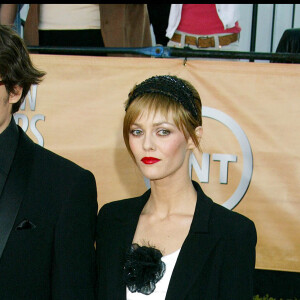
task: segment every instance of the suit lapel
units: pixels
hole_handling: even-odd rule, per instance
[[[191,233],[187,238],[182,248],[174,269],[169,285],[166,300],[177,299],[185,299],[185,296],[188,294],[189,290],[197,278],[203,267],[211,252],[214,248],[217,243],[217,241],[208,234],[202,233],[197,233],[199,234]]]
[[[175,266],[172,274],[167,293],[166,300],[177,299],[185,299],[185,296],[188,294],[189,290],[197,278],[209,256],[218,242],[218,238],[209,233],[209,226],[208,228],[210,214],[213,202],[204,194],[199,185],[196,182],[192,182],[197,191],[197,203],[194,216],[189,233],[183,244]]]
[[[0,259],[4,249],[9,236],[12,229],[21,204],[26,187],[28,182],[33,161],[33,143],[22,131],[19,127],[20,134],[18,147],[9,173],[0,199]]]
[[[115,277],[110,279],[120,283],[117,287],[121,287],[110,292],[111,299],[126,300],[126,286],[124,282],[122,277],[123,273],[123,268],[120,268],[119,269],[119,265],[121,260],[121,266],[123,267],[125,254],[126,250],[131,246],[136,229],[139,219],[139,217],[150,195],[151,190],[149,189],[141,196],[133,200],[133,205],[128,205],[128,210],[121,220],[116,220],[116,222],[120,222],[117,227],[118,229],[118,252],[116,256],[116,263],[119,270],[118,274],[113,274]]]
[[[0,171],[0,200],[1,202],[1,197],[2,191],[6,181],[7,176],[6,175],[4,172],[2,172],[1,168]]]
[[[19,137],[19,131],[17,125],[16,126],[13,116],[9,125],[0,135],[0,197],[9,173],[16,151],[18,145]]]

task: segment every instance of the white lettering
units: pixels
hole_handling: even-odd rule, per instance
[[[40,120],[46,121],[45,120],[45,116],[41,114],[36,114],[38,115],[34,115],[30,122],[30,128],[32,132],[35,136],[37,139],[39,145],[43,147],[44,145],[44,141],[43,137],[37,129],[36,127],[36,123]]]
[[[16,123],[17,124],[22,128],[24,132],[26,132],[28,128],[29,122],[28,117],[24,114],[19,113],[15,113],[13,116]],[[20,120],[22,120],[22,127],[19,123]]]
[[[31,88],[26,96],[26,97],[20,108],[21,110],[25,110],[26,102],[27,97],[29,102],[31,112],[32,111],[35,111],[36,104],[37,92],[37,85],[32,85]]]
[[[213,153],[212,158],[214,161],[220,161],[220,179],[219,179],[221,184],[227,184],[228,180],[228,163],[231,162],[235,162],[237,161],[237,157],[236,155],[226,154],[214,154]]]
[[[190,156],[190,160],[189,164],[190,170],[190,175],[192,178],[192,167],[193,167],[200,181],[201,182],[208,183],[209,181],[210,161],[210,154],[208,153],[203,153],[202,156],[202,161],[201,166],[203,167],[200,167],[193,153]]]

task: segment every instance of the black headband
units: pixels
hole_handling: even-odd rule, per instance
[[[185,109],[189,111],[195,119],[199,119],[196,107],[194,101],[195,101],[193,93],[189,87],[180,79],[175,76],[164,75],[162,76],[154,76],[144,81],[136,86],[133,92],[129,93],[129,98],[125,110],[126,111],[134,99],[145,94],[150,93],[156,93],[161,94],[167,96],[171,98],[182,105]]]

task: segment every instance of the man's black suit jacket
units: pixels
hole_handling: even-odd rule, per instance
[[[198,184],[193,181],[194,186],[197,191],[197,202],[194,216],[189,233],[182,246],[167,291],[166,300],[194,300],[198,299],[215,300],[249,300],[253,298],[253,274],[255,263],[256,230],[253,222],[247,218],[235,212],[229,210],[215,203],[205,195]],[[140,197],[107,203],[101,208],[98,216],[96,241],[98,274],[98,300],[126,300],[126,288],[122,281],[122,276],[125,252],[132,242],[140,214],[150,195],[151,191],[149,190]]]
[[[95,180],[92,173],[32,142],[19,126],[19,140],[14,159],[0,198],[0,221],[1,225],[0,232],[2,251],[0,251],[0,300],[93,300],[94,298],[95,272],[95,257],[94,240],[97,211],[97,196]]]

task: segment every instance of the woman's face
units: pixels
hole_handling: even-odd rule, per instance
[[[154,113],[154,112],[145,113],[141,114],[131,126],[129,136],[129,144],[137,164],[144,176],[152,180],[156,180],[163,179],[170,176],[184,176],[188,175],[188,161],[190,150],[194,148],[194,144],[190,137],[187,141],[184,135],[176,126],[173,120],[172,113],[169,113],[167,118],[159,112]]]

